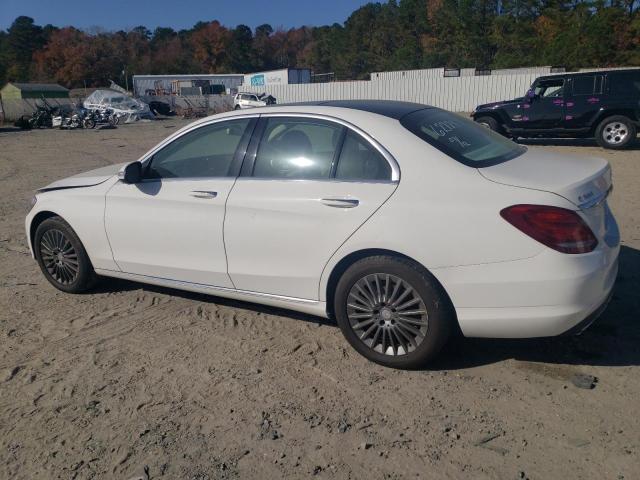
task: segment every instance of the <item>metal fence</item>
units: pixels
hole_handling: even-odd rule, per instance
[[[538,75],[536,72],[527,74],[486,76],[468,76],[445,78],[441,77],[427,78],[413,77],[402,79],[367,81],[354,81],[312,84],[280,85],[259,88],[253,87],[242,87],[243,91],[258,93],[265,92],[274,96],[280,104],[307,101],[366,99],[396,100],[413,102],[431,105],[453,111],[466,112],[473,110],[476,105],[523,96]]]

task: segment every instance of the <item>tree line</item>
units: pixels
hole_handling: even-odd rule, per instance
[[[152,31],[142,25],[127,31],[82,30],[72,27],[40,26],[27,16],[18,17],[6,31],[0,31],[0,86],[7,81],[37,81],[56,82],[69,87],[105,85],[110,79],[124,84],[124,74],[241,73],[288,67],[311,68],[316,74],[333,72],[338,80],[367,79],[370,72],[438,67],[508,68],[538,65],[556,65],[570,68],[603,66],[640,65],[640,0],[390,0],[385,3],[369,3],[354,11],[343,24],[285,29],[263,24],[253,30],[243,24],[231,29],[216,20],[199,22],[190,29],[177,31],[168,27],[159,27]]]

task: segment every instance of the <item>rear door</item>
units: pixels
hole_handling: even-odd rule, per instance
[[[512,119],[514,123],[514,128],[522,128],[536,130],[549,130],[561,127],[564,114],[564,98],[566,87],[564,78],[560,76],[556,78],[547,78],[538,80],[533,87],[535,93],[535,97],[523,103],[522,114]]]
[[[588,75],[579,75],[574,77],[569,80],[567,88],[567,96],[565,100],[565,117],[563,122],[564,128],[571,129],[578,129],[587,128],[591,125],[599,111],[601,106],[601,98],[603,91],[604,78],[602,74],[592,74]]]
[[[243,171],[228,199],[224,232],[229,274],[236,289],[313,300],[318,300],[320,276],[325,265],[340,245],[376,211],[395,190],[400,175],[394,160],[380,147],[364,134],[339,123],[316,117],[271,115],[262,117],[243,166]]]

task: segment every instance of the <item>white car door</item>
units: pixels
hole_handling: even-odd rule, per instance
[[[236,179],[256,117],[210,123],[187,132],[159,150],[143,165],[143,181],[137,184],[116,183],[106,196],[105,226],[115,261],[122,272],[202,284],[234,288],[228,276],[222,229],[225,211],[225,203]]]
[[[396,188],[399,171],[393,160],[361,135],[341,124],[326,120],[301,116],[292,117],[274,115],[262,116],[243,165],[242,173],[228,199],[225,223],[225,238],[229,273],[236,289],[313,300],[318,300],[320,278],[323,268],[340,245],[380,207]]]

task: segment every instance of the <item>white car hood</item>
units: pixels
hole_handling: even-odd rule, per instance
[[[479,169],[480,173],[489,180],[502,184],[556,193],[578,206],[583,207],[597,202],[608,194],[612,184],[611,173],[611,168],[606,160],[594,157],[577,157],[529,148],[527,152],[516,158],[494,166]]]
[[[102,183],[117,174],[119,171],[126,163],[120,163],[103,167],[78,174],[56,181],[38,190],[40,192],[60,189],[93,186]]]

